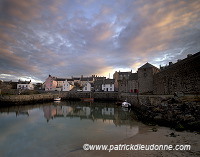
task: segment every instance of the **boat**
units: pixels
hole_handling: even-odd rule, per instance
[[[59,97],[55,98],[54,97],[54,101],[60,101],[62,99]]]
[[[81,98],[81,101],[88,102],[93,102],[94,100],[95,99],[91,97],[91,91],[90,93],[90,97],[88,98]]]
[[[60,94],[60,90],[59,93],[57,97],[53,99],[55,100],[53,101],[60,101],[61,99]]]
[[[123,102],[124,101],[118,101],[114,103],[118,106],[121,106]]]
[[[130,108],[131,106],[131,104],[125,101],[125,102],[122,103],[122,107],[126,108]]]
[[[81,101],[89,102],[93,102],[94,100],[94,98],[81,98]]]

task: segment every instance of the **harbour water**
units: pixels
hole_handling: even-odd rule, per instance
[[[133,136],[139,133],[140,125],[143,125],[132,118],[132,112],[128,110],[124,110],[120,107],[115,106],[113,103],[101,102],[87,103],[76,101],[67,102],[62,101],[60,102],[54,102],[41,104],[21,106],[15,106],[0,108],[0,157],[14,157],[18,156],[23,157],[46,156],[50,157],[61,156],[66,156],[71,153],[82,149],[84,143],[93,144],[111,144]]]

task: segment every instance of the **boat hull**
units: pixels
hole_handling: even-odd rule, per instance
[[[94,98],[81,98],[81,101],[88,102],[93,102],[94,100]]]
[[[123,102],[122,105],[122,107],[126,108],[130,108],[131,106],[131,104],[127,102]]]
[[[60,101],[62,99],[60,98],[54,98],[54,101]]]

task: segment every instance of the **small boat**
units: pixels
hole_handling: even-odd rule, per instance
[[[119,102],[115,102],[115,103],[117,106],[121,106],[123,102],[124,101],[117,101]]]
[[[62,99],[59,97],[55,98],[54,97],[54,101],[60,101]]]
[[[91,91],[90,93],[90,97],[88,98],[81,98],[81,101],[88,102],[93,102],[94,100],[95,99],[91,97]]]
[[[125,102],[122,103],[122,107],[127,108],[131,107],[131,104],[125,101]]]
[[[93,102],[94,100],[94,98],[81,98],[81,101],[88,102]]]

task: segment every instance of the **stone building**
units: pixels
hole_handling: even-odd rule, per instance
[[[134,94],[138,93],[138,74],[136,73],[132,73],[129,77],[128,84],[128,88],[129,92],[134,93],[136,93]]]
[[[141,93],[146,94],[152,94],[153,92],[153,76],[161,70],[159,69],[158,68],[154,66],[149,63],[147,63],[145,64],[139,68],[137,74],[138,72],[138,88],[140,95]]]
[[[94,91],[99,92],[97,91],[102,91],[102,88],[103,80],[96,80],[94,83]]]
[[[169,63],[169,66],[165,67],[162,71],[154,75],[153,88],[154,86],[153,93],[156,94],[174,94],[175,92],[179,92],[191,94],[200,94],[200,52],[197,53],[193,55],[188,55],[188,57],[182,60],[178,60],[177,63],[171,64],[173,63]]]
[[[128,77],[132,74],[132,70],[129,72],[122,72],[118,71],[120,72],[115,71],[115,73],[113,75],[113,79],[115,80],[114,85],[115,91],[118,91],[119,89],[119,82],[122,82],[122,80],[126,80],[130,78]]]
[[[118,80],[118,92],[124,92],[137,93],[138,91],[138,74],[136,73],[131,73],[128,78],[123,78],[122,80]]]

